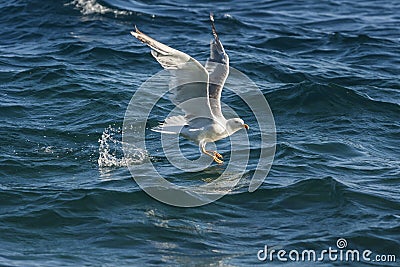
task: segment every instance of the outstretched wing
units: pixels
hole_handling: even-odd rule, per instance
[[[185,116],[188,121],[195,118],[214,118],[210,105],[208,87],[209,76],[207,70],[197,61],[188,55],[161,43],[144,34],[135,27],[135,32],[131,32],[132,35],[142,42],[146,44],[152,49],[151,53],[154,57],[161,65],[165,69],[169,70],[171,77],[169,87],[172,93],[171,100],[176,106],[185,112]]]
[[[211,110],[215,117],[223,117],[221,109],[221,105],[220,101],[222,89],[229,74],[229,58],[225,51],[221,42],[217,34],[214,23],[214,18],[212,13],[210,13],[210,18],[212,30],[212,33],[214,37],[210,44],[210,56],[207,61],[205,67],[209,74],[209,94]]]

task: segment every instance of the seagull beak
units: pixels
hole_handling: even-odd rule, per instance
[[[243,124],[243,127],[247,130],[249,130],[249,126],[247,124]]]

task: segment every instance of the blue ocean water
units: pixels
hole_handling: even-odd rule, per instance
[[[400,66],[400,3],[396,1],[301,0],[297,1],[190,1],[179,3],[173,1],[67,0],[63,1],[13,0],[0,3],[0,266],[107,266],[148,265],[250,266],[259,263],[257,252],[265,246],[295,250],[336,248],[336,240],[346,238],[349,249],[370,250],[376,255],[396,255],[398,263],[323,261],[326,266],[361,265],[397,266],[400,259]],[[277,150],[271,171],[261,187],[251,194],[244,184],[217,202],[197,208],[187,209],[165,205],[148,196],[136,184],[126,166],[137,159],[124,159],[121,149],[121,128],[128,103],[139,86],[162,68],[151,56],[148,49],[128,34],[137,24],[142,31],[202,61],[207,60],[211,36],[208,15],[214,11],[217,28],[233,67],[250,77],[261,89],[273,112],[277,133]],[[171,168],[167,176],[190,183],[217,176],[221,170],[214,167],[194,174],[177,173]],[[235,107],[249,125],[255,123],[233,97],[225,93],[222,100]],[[155,125],[164,118],[155,114],[149,118],[149,124]],[[222,154],[231,149],[221,140]],[[187,149],[197,153],[197,147],[184,143]],[[250,177],[255,169],[249,168],[244,177]],[[290,261],[289,265],[309,265]],[[270,265],[282,263],[275,259]],[[255,157],[249,160],[254,166]]]

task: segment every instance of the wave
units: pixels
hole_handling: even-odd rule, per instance
[[[400,210],[400,202],[396,199],[364,189],[360,190],[359,185],[346,181],[342,181],[328,176],[322,178],[300,179],[291,184],[278,186],[268,183],[252,193],[242,191],[227,195],[215,203],[199,209],[211,211],[219,206],[232,205],[237,205],[242,208],[272,210],[277,209],[292,210],[313,209],[317,206],[324,205],[340,207],[350,211],[353,205],[367,207],[375,211],[394,210]],[[2,200],[2,207],[6,210],[13,207],[14,203],[30,203],[18,211],[1,214],[2,218],[15,218],[15,216],[28,219],[37,214],[42,214],[53,212],[54,216],[66,217],[83,216],[89,212],[94,212],[100,210],[105,210],[109,207],[124,207],[128,202],[142,207],[144,203],[158,203],[137,187],[122,190],[106,181],[94,187],[77,189],[59,189],[42,187],[37,188],[10,186],[1,186],[0,196]],[[262,207],[254,205],[255,200],[259,203],[264,203]],[[111,189],[106,189],[102,184],[107,185]]]
[[[374,210],[376,212],[388,210],[398,210],[400,206],[398,199],[385,195],[384,193],[380,194],[366,188],[360,188],[360,186],[344,179],[339,180],[331,176],[327,176],[322,178],[299,179],[287,185],[275,185],[271,183],[278,178],[268,178],[262,187],[258,189],[253,193],[249,193],[244,191],[225,196],[220,202],[221,205],[229,204],[232,205],[239,205],[239,203],[246,203],[241,207],[250,209],[255,207],[255,201],[259,203],[264,203],[262,207],[260,206],[256,209],[271,210],[286,210],[290,211],[315,209],[318,206],[329,206],[333,208],[343,207],[345,211],[350,212],[354,206],[361,207]]]
[[[273,111],[279,110],[281,112],[298,114],[321,115],[342,115],[352,113],[358,113],[362,110],[367,110],[376,113],[383,113],[390,117],[400,112],[400,105],[395,103],[382,101],[373,99],[366,94],[362,94],[354,90],[335,84],[323,84],[309,81],[305,81],[266,93],[266,97],[272,107]]]

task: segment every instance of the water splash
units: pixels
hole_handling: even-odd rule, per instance
[[[125,166],[141,164],[147,157],[147,151],[137,147],[131,144],[125,145],[125,156],[122,149],[122,130],[120,127],[116,128],[109,126],[103,131],[101,138],[98,140],[99,144],[99,153],[98,164],[99,168],[110,167],[125,167]]]

